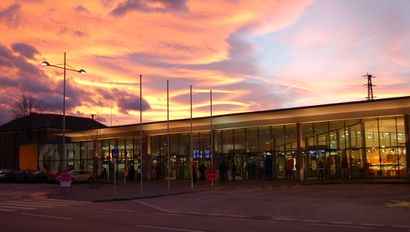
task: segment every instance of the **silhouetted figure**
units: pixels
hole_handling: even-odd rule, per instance
[[[101,178],[105,178],[107,175],[107,169],[104,167],[103,166],[100,176]]]
[[[129,168],[128,175],[130,180],[134,180],[135,176],[135,172],[134,167],[132,164]]]
[[[237,171],[237,167],[234,162],[231,167],[232,176],[232,180],[235,181],[235,176]]]
[[[196,167],[197,166],[193,165],[192,170],[193,182],[196,182],[197,180],[197,172]]]
[[[319,179],[323,179],[324,177],[324,164],[323,160],[320,160],[318,166],[318,175]]]
[[[202,162],[201,165],[199,167],[200,176],[200,180],[205,180],[205,175],[206,167]]]
[[[227,180],[227,164],[226,166],[225,161],[221,161],[223,162],[219,165],[220,179],[220,181],[223,182]]]
[[[293,174],[294,162],[293,158],[289,157],[287,160],[286,167],[286,177],[290,179],[293,178]]]
[[[160,176],[161,174],[161,170],[160,165],[156,165],[156,170],[155,168],[156,175],[156,179],[158,180],[162,177]]]
[[[255,178],[256,178],[256,171],[257,167],[255,162],[253,161],[250,166],[250,175],[252,179]]]

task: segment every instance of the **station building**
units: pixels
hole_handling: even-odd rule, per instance
[[[395,179],[410,179],[410,155],[408,155],[410,130],[410,96],[403,97],[310,106],[222,115],[169,121],[169,134],[167,128],[168,122],[164,121],[69,132],[65,135],[71,140],[67,147],[67,167],[74,169],[82,168],[92,170],[96,167],[98,174],[104,169],[108,171],[108,176],[112,175],[114,162],[120,175],[127,174],[132,168],[136,176],[142,168],[143,178],[147,180],[160,179],[189,179],[192,170],[198,171],[198,167],[203,164],[208,168],[212,166],[218,168],[225,164],[229,180],[234,175],[236,180],[293,178],[299,181],[312,180],[367,179],[372,178]],[[57,149],[52,148],[57,144],[41,144],[39,151],[39,166],[56,167],[61,160]],[[113,150],[119,157],[114,161]],[[236,167],[236,172],[231,172],[234,163]],[[142,128],[142,138],[139,135]]]

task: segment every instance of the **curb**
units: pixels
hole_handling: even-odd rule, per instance
[[[131,197],[113,198],[98,200],[91,200],[91,202],[97,202],[95,203],[102,202],[106,202],[125,201],[135,200],[144,199],[157,198],[162,197],[178,195],[193,193],[202,192],[208,191],[208,189],[200,189],[202,190],[185,191],[169,193],[165,193],[152,195],[142,196]]]

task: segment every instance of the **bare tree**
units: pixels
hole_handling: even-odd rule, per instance
[[[14,116],[16,118],[24,117],[29,115],[30,113],[34,112],[39,113],[43,113],[47,109],[43,104],[41,101],[39,101],[33,97],[23,94],[14,104],[12,107],[11,112]]]

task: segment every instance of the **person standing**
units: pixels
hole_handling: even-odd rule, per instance
[[[205,180],[205,174],[206,168],[204,164],[202,162],[201,165],[199,167],[200,176],[200,180]]]
[[[193,182],[196,182],[197,180],[197,170],[195,164],[193,164],[192,169]]]
[[[235,174],[236,176],[237,167],[235,163],[233,161],[231,168],[232,181],[235,181]]]

